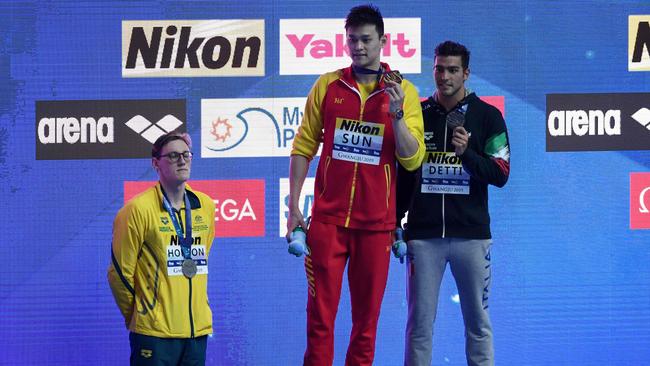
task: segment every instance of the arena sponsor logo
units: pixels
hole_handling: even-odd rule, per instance
[[[36,101],[36,160],[135,158],[150,158],[152,144],[160,135],[173,130],[185,131],[186,108],[185,100],[75,100],[71,101]]]
[[[345,19],[280,19],[280,75],[309,75],[320,74],[350,65],[349,49],[346,44],[346,36],[344,28]],[[385,18],[384,23],[387,42],[382,51],[382,61],[388,63],[392,69],[396,69],[403,73],[421,73],[421,18]]]
[[[630,174],[630,229],[650,229],[650,173],[641,173],[635,172]]]
[[[210,158],[215,157],[286,157],[290,155],[292,144],[301,122],[306,98],[252,98],[250,99],[203,99],[201,103],[201,156]]]
[[[215,204],[215,237],[260,237],[265,235],[265,180],[195,180],[187,183],[191,188],[204,193],[211,197]],[[155,181],[138,182],[128,181],[124,183],[124,203],[139,193],[156,184]]]
[[[621,93],[619,94],[547,94],[546,129],[546,151],[596,151],[619,150],[650,150],[650,93]]]
[[[162,20],[140,21],[122,21],[122,77],[174,77],[265,76],[265,52],[264,19],[247,19],[245,20]]]
[[[650,15],[630,15],[628,18],[628,71],[650,71]]]
[[[278,231],[280,237],[285,237],[287,228],[286,228],[289,212],[289,178],[280,178],[279,187],[279,233]],[[315,178],[311,177],[307,177],[304,182],[299,200],[299,207],[305,219],[310,216],[314,201],[314,188]]]

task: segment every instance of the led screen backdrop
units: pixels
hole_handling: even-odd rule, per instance
[[[126,365],[129,353],[128,334],[107,285],[112,219],[127,197],[157,178],[147,157],[148,144],[164,132],[178,128],[189,131],[195,144],[192,178],[216,200],[217,237],[209,262],[209,296],[214,315],[214,335],[208,340],[209,365],[301,365],[305,342],[306,282],[302,260],[287,254],[282,228],[287,218],[288,156],[308,92],[319,73],[347,65],[343,19],[354,2],[268,1],[143,1],[6,1],[0,7],[0,193],[2,197],[0,303],[0,365]],[[469,87],[504,110],[512,151],[510,180],[504,188],[489,190],[494,242],[490,310],[494,326],[497,365],[650,365],[650,175],[650,129],[650,6],[644,1],[378,1],[390,39],[381,58],[403,72],[425,98],[434,91],[431,72],[434,46],[447,38],[462,42],[472,51]],[[376,366],[401,365],[406,314],[404,266],[393,258],[378,331]],[[464,337],[455,284],[448,271],[441,291],[433,357],[433,365],[464,365]],[[336,326],[336,364],[342,366],[351,326],[348,291],[345,285]],[[309,211],[313,202],[313,180],[307,180],[300,206]]]

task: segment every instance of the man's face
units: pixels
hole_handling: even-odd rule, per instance
[[[461,56],[436,56],[433,71],[434,78],[438,92],[442,95],[447,97],[451,97],[455,96],[461,99],[464,97],[464,83],[467,79],[469,75],[469,68],[463,70]]]
[[[347,38],[346,42],[349,49],[352,62],[355,66],[378,70],[380,63],[380,57],[381,51],[386,41],[385,35],[379,36],[375,25],[368,24],[356,27],[351,27],[346,30]]]
[[[188,145],[182,140],[178,139],[168,143],[161,149],[160,158],[152,158],[152,164],[157,171],[161,182],[169,184],[180,184],[190,179],[191,158],[187,159],[179,155],[189,151]]]

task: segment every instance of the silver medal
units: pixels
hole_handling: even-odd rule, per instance
[[[185,277],[190,278],[194,277],[197,272],[197,266],[195,262],[191,259],[185,259],[182,264],[182,272]]]

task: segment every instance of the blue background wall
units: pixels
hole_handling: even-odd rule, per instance
[[[128,336],[106,281],[113,217],[123,203],[123,181],[156,180],[148,159],[98,160],[35,160],[35,100],[114,99],[187,99],[188,130],[199,148],[200,136],[201,98],[261,98],[305,96],[317,76],[279,76],[279,20],[289,18],[342,18],[354,4],[346,1],[135,2],[24,1],[0,4],[0,193],[2,205],[0,259],[0,365],[112,365],[128,363]],[[545,152],[546,93],[643,92],[650,90],[650,72],[628,72],[628,15],[650,14],[650,5],[640,1],[433,1],[377,1],[385,17],[421,17],[422,73],[406,75],[426,97],[433,92],[431,70],[434,45],[446,39],[461,41],[472,51],[470,87],[480,95],[504,96],[512,153],[510,182],[504,189],[491,189],[493,279],[490,309],[494,326],[497,365],[650,365],[650,236],[647,231],[629,229],[630,172],[647,172],[650,158],[647,151],[554,153]],[[284,241],[278,237],[279,179],[288,176],[288,158],[195,158],[192,179],[266,179],[265,237],[218,239],[211,254],[209,291],[216,331],[209,341],[208,358],[211,365],[299,365],[304,351],[306,288],[302,260],[287,255]],[[168,19],[265,19],[266,70],[265,77],[191,78],[121,78],[121,20],[163,20]],[[393,259],[377,339],[376,366],[401,364],[406,310],[403,266]],[[433,365],[464,365],[464,341],[459,305],[453,301],[455,286],[449,272],[444,281],[435,333]],[[345,285],[336,330],[336,365],[342,365],[350,329],[349,299]]]

